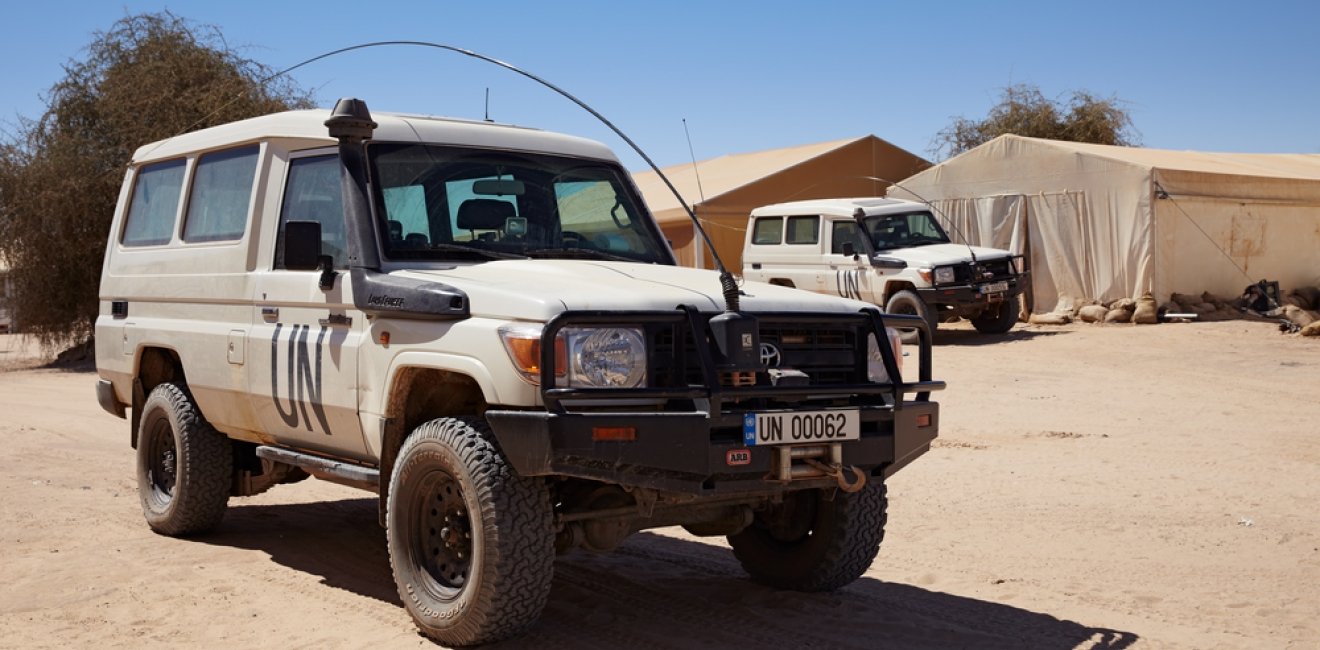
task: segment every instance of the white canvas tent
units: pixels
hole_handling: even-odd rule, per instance
[[[974,244],[1004,248],[1027,255],[1032,273],[1027,306],[1035,312],[1150,293],[1163,302],[1173,293],[1199,294],[1205,290],[1225,298],[1237,297],[1247,285],[1262,279],[1277,280],[1283,288],[1320,284],[1320,154],[1243,154],[1184,152],[1075,143],[1005,135],[915,175],[889,188],[888,196],[930,201]]]

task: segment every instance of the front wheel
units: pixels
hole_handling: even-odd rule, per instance
[[[933,339],[937,326],[937,321],[931,308],[922,301],[919,295],[909,290],[902,290],[891,296],[886,305],[885,311],[891,314],[919,316],[926,323]],[[907,345],[919,343],[919,334],[915,329],[898,327],[902,342]]]
[[[389,557],[400,597],[422,633],[445,645],[470,645],[500,640],[521,633],[537,620],[548,598],[553,573],[554,533],[549,491],[541,480],[517,476],[494,444],[483,420],[444,417],[422,425],[412,432],[401,448],[390,479],[386,518]]]
[[[1010,301],[1006,300],[993,306],[989,306],[979,315],[971,320],[976,330],[983,334],[1002,334],[1007,332],[1018,322],[1018,304],[1016,299]]]
[[[161,534],[179,536],[209,531],[219,524],[226,510],[231,485],[232,451],[230,440],[211,426],[202,416],[189,393],[181,384],[165,383],[155,387],[143,405],[137,447],[137,478],[139,495],[145,518],[152,529]]]
[[[887,504],[886,487],[882,482],[873,481],[857,493],[809,490],[787,494],[782,503],[757,513],[752,524],[739,533],[727,538],[737,559],[754,581],[776,588],[808,592],[829,591],[843,587],[860,577],[872,563],[883,539]]]

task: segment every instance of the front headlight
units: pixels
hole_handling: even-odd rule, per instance
[[[875,336],[871,334],[868,338],[868,379],[874,383],[893,383],[890,378],[884,366],[880,350]],[[888,344],[893,352],[898,369],[901,375],[903,363],[901,335],[894,328],[886,327],[885,331]]]
[[[646,350],[643,335],[639,329],[627,328],[566,328],[563,332],[567,345],[569,360],[569,386],[574,387],[594,387],[633,388],[641,386],[646,376]]]
[[[934,284],[945,284],[955,282],[955,275],[954,268],[950,267],[939,267],[934,270]]]
[[[559,332],[555,342],[555,364],[554,373],[557,379],[566,378],[568,387],[582,387],[634,388],[644,385],[647,372],[647,358],[644,337],[641,330],[636,328],[565,328]],[[509,357],[524,379],[533,384],[540,384],[541,338],[543,326],[527,324],[501,326],[499,333]],[[566,385],[557,380],[559,386]]]

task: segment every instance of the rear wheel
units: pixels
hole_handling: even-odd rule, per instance
[[[1004,301],[995,306],[989,306],[978,316],[972,319],[972,324],[978,332],[985,334],[1000,334],[1008,332],[1018,321],[1018,300]]]
[[[179,384],[166,383],[157,385],[143,405],[137,452],[137,470],[138,490],[145,518],[152,529],[161,534],[179,536],[209,531],[219,524],[227,508],[232,472],[232,452],[230,440],[210,426],[201,415],[187,390]]]
[[[885,311],[890,314],[909,315],[916,315],[926,322],[933,338],[937,325],[933,312],[914,291],[903,290],[893,294],[886,305]],[[919,342],[919,335],[915,329],[898,327],[903,344],[915,344]]]
[[[522,632],[536,622],[548,598],[553,573],[554,535],[549,492],[541,480],[517,476],[492,442],[486,424],[478,419],[442,418],[423,424],[412,433],[401,448],[390,481],[386,515],[389,556],[400,598],[423,633],[445,645],[470,645],[500,640]]]
[[[834,590],[851,583],[863,574],[876,557],[884,534],[887,501],[885,484],[874,480],[856,494],[837,491],[807,490],[786,495],[782,504],[757,513],[754,522],[741,532],[727,538],[737,559],[754,581],[776,588],[810,592]],[[832,491],[833,500],[824,498]]]

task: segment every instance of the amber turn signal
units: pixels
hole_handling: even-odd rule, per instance
[[[633,427],[592,427],[592,437],[593,441],[636,441],[636,429]]]

